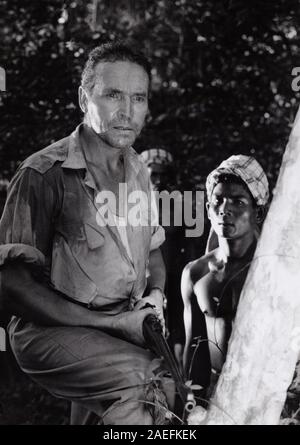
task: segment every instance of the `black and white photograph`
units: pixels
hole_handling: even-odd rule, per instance
[[[300,426],[300,0],[0,0],[0,425],[100,425],[99,434],[104,440],[200,439],[201,426]]]

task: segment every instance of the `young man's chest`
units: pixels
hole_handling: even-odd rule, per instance
[[[200,307],[201,311],[209,316],[216,317],[223,317],[233,319],[236,313],[237,307],[241,293],[248,271],[248,267],[242,264],[226,268],[217,272],[209,272],[197,282],[197,300]]]

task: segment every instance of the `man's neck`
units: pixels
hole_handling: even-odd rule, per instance
[[[103,170],[106,172],[111,172],[115,171],[119,168],[120,162],[124,154],[124,150],[110,146],[89,126],[85,125],[84,128],[83,135],[85,142],[85,153],[87,161],[91,164],[94,168]]]
[[[235,258],[239,259],[243,257],[248,251],[250,246],[254,243],[255,239],[254,231],[247,234],[241,238],[235,239],[226,239],[222,237],[218,237],[219,245],[219,251],[222,257],[222,259],[226,261],[230,258],[234,259]]]

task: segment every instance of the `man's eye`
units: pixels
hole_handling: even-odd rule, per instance
[[[138,103],[144,103],[146,101],[146,97],[144,96],[133,96],[133,99],[132,97],[133,102]]]
[[[114,99],[120,99],[121,97],[121,93],[117,92],[109,92],[108,94],[107,92],[107,97]]]

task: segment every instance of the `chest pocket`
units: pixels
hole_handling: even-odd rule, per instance
[[[105,239],[103,231],[97,224],[96,219],[96,212],[91,201],[87,197],[84,193],[82,197],[82,188],[80,184],[76,193],[74,191],[66,190],[64,194],[63,211],[60,219],[58,228],[65,240],[72,250],[79,251],[82,253],[88,249],[93,250],[103,246]]]
[[[84,232],[86,237],[86,241],[88,245],[88,247],[92,250],[99,248],[104,245],[105,241],[105,239],[104,235],[101,231],[100,229],[94,227],[90,224],[86,222],[85,224],[84,222]]]

